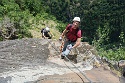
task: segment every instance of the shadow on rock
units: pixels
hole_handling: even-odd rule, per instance
[[[6,83],[10,82],[11,83],[12,77],[9,76],[5,78],[4,77],[0,77],[0,83]]]

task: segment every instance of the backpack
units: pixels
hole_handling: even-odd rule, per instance
[[[41,31],[42,34],[44,32],[42,31],[46,28],[42,28]]]

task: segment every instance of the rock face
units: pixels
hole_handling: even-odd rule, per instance
[[[13,40],[0,42],[0,73],[10,70],[21,68],[23,66],[34,66],[42,64],[45,64],[43,63],[47,60],[49,53],[48,45],[46,41],[41,39],[24,39],[20,40]]]
[[[125,79],[125,60],[122,60],[118,62],[118,64],[122,71],[122,75]]]
[[[39,39],[35,39],[30,38],[32,39],[28,39],[14,40],[4,41],[0,42],[0,83],[9,83],[7,82],[14,83],[32,83],[36,82],[40,83],[44,83],[43,81],[39,81],[39,79],[43,79],[44,81],[47,80],[42,78],[45,78],[47,76],[52,75],[50,76],[57,75],[63,75],[65,78],[65,74],[71,73],[72,76],[73,71],[76,72],[80,72],[76,69],[78,69],[82,72],[86,70],[91,70],[95,65],[100,64],[100,62],[97,58],[97,54],[95,49],[86,42],[82,42],[80,46],[77,49],[78,54],[77,58],[78,62],[77,64],[72,65],[72,59],[71,62],[64,60],[60,59],[60,52],[59,48],[61,44],[61,42],[55,40]],[[75,78],[80,78],[75,74],[77,76],[73,76],[69,81],[66,77],[67,81],[66,82],[79,82],[79,80],[77,79],[74,81],[70,80]],[[61,82],[63,78],[61,76],[60,79],[58,83],[62,83]],[[50,83],[52,82],[48,82],[46,83]],[[98,67],[100,67],[99,65]],[[52,76],[51,78],[53,78]],[[66,81],[62,81],[64,82]]]
[[[90,45],[86,42],[81,42],[80,46],[77,47],[76,52],[77,50],[77,62],[83,62],[84,60],[84,63],[90,63],[91,65],[99,67],[101,62],[98,60],[100,60],[96,50],[95,49],[95,48]],[[59,55],[58,58],[60,55],[59,56],[60,52],[59,49],[61,44],[60,43],[59,41],[52,41],[49,43],[50,55],[51,57],[55,57],[53,56],[57,55],[55,56]],[[74,58],[76,58],[74,55],[76,54],[73,52],[75,50],[72,51],[71,49],[71,53],[67,56],[73,63]]]

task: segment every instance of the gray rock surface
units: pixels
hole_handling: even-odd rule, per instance
[[[21,68],[23,65],[23,67],[26,66],[34,66],[44,64],[44,63],[47,59],[49,54],[48,45],[46,41],[41,39],[23,39],[21,40],[12,40],[0,42],[0,73],[10,70]]]
[[[73,64],[75,65],[75,68],[72,64],[72,60],[71,62],[63,60],[60,59],[60,55],[58,51],[59,51],[60,42],[56,41],[49,40],[45,39],[29,38],[30,39],[12,40],[4,41],[0,42],[0,83],[33,83],[42,78],[39,77],[44,77],[51,75],[51,76],[56,75],[62,75],[67,74],[69,73],[80,72],[76,69],[78,69],[83,72],[86,70],[90,70],[93,68],[94,62],[98,61],[95,56],[96,54],[94,48],[86,43],[85,44],[81,44],[78,48],[80,54],[78,56],[78,60],[80,60],[77,64]],[[79,80],[75,79],[77,80],[73,82],[79,82]],[[84,57],[85,59],[84,63],[83,61],[82,63]],[[79,77],[77,75],[73,78]],[[89,62],[91,63],[89,64],[85,64]],[[71,80],[67,80],[68,83]],[[62,79],[61,80],[57,78],[57,79],[61,81]],[[112,74],[108,74],[111,75],[112,77]],[[97,62],[96,64],[98,65]],[[93,57],[94,55],[94,59]],[[48,83],[50,83],[49,81]],[[59,81],[58,83],[60,83]]]

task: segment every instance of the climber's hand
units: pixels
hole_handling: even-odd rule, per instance
[[[72,50],[73,49],[72,45],[68,45],[67,48],[68,50]]]

